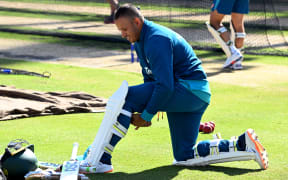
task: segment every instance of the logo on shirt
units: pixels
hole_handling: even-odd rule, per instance
[[[149,60],[150,59],[146,58],[146,61],[149,65]]]
[[[147,75],[152,75],[152,71],[147,67],[143,68],[145,69]]]

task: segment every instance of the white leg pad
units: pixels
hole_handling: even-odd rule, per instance
[[[203,166],[211,164],[222,163],[226,162],[239,161],[255,160],[255,153],[251,152],[242,151],[238,151],[236,152],[225,152],[218,154],[213,155],[209,155],[205,157],[200,157],[191,159],[184,161],[174,161],[174,165],[187,166]]]
[[[220,152],[219,149],[219,144],[222,139],[214,139],[210,141],[210,155],[208,155],[204,157],[200,157],[198,153],[197,148],[198,144],[197,143],[194,147],[194,157],[195,158],[184,161],[178,161],[174,160],[173,164],[175,165],[186,166],[203,166],[211,164],[222,163],[226,162],[239,161],[255,160],[257,155],[253,152],[241,151],[237,151],[236,147],[237,137],[235,136],[229,140],[229,152]]]
[[[126,96],[128,92],[128,85],[127,81],[123,81],[122,85],[120,87],[108,100],[106,107],[106,111],[103,119],[100,126],[93,143],[92,144],[90,152],[85,160],[84,164],[87,164],[91,166],[97,166],[104,152],[111,154],[114,148],[114,147],[109,144],[113,134],[115,134],[120,137],[124,137],[127,132],[127,129],[120,124],[117,120],[118,117],[120,113],[122,113],[127,116],[131,117],[131,113],[122,109],[123,105],[124,105]]]
[[[206,23],[208,30],[214,38],[219,45],[220,45],[227,57],[230,57],[231,56],[231,52],[229,47],[226,42],[223,42],[225,41],[221,38],[220,34],[226,31],[219,32],[212,27],[209,23],[210,22],[206,22]]]

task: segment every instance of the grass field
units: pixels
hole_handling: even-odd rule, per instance
[[[141,128],[136,132],[132,126],[126,138],[117,145],[112,160],[115,171],[111,174],[97,175],[90,175],[90,179],[194,179],[287,179],[288,173],[287,133],[288,127],[287,119],[288,115],[288,83],[282,83],[279,89],[275,88],[278,83],[273,84],[274,88],[258,88],[238,86],[213,82],[211,86],[212,94],[212,102],[205,114],[202,121],[212,121],[216,122],[215,132],[221,132],[223,139],[243,133],[248,128],[254,128],[260,139],[268,151],[270,167],[265,171],[261,171],[255,161],[226,163],[202,167],[187,168],[171,166],[173,159],[168,126],[166,116],[158,121],[154,118],[151,128]],[[35,152],[38,160],[59,163],[69,159],[73,142],[77,141],[80,145],[79,154],[83,153],[93,140],[104,114],[97,114],[90,113],[86,114],[75,114],[39,117],[0,122],[0,150],[1,154],[9,141],[18,138],[24,138],[35,145]],[[123,80],[127,80],[130,85],[141,83],[142,79],[140,74],[121,71],[112,71],[100,69],[82,68],[73,66],[49,64],[36,62],[16,61],[1,59],[0,66],[40,72],[49,70],[53,76],[49,79],[29,76],[13,75],[0,75],[0,84],[14,86],[18,88],[46,91],[82,91],[107,98],[116,90]],[[211,139],[212,135],[208,134],[199,134],[199,140]],[[275,63],[272,58],[265,58],[267,64]],[[279,57],[276,64],[280,64],[285,61],[287,67],[287,62]],[[258,56],[259,60],[265,57]]]
[[[287,179],[288,173],[288,137],[287,133],[288,129],[288,73],[284,73],[282,80],[268,81],[267,84],[254,87],[235,85],[223,82],[211,82],[212,100],[210,105],[204,115],[202,122],[212,121],[216,123],[215,133],[220,132],[223,138],[228,139],[232,136],[241,134],[248,128],[254,128],[269,155],[269,168],[265,171],[260,170],[258,165],[255,161],[225,163],[203,167],[179,167],[171,166],[173,158],[168,125],[166,115],[158,121],[154,117],[151,128],[141,128],[136,132],[132,126],[126,136],[115,148],[112,161],[114,168],[114,172],[109,174],[89,175],[90,179],[121,179],[125,180],[170,179],[242,179],[274,179]],[[2,154],[9,141],[19,138],[23,138],[35,145],[35,153],[39,161],[61,163],[70,158],[73,142],[79,142],[79,149],[78,154],[82,154],[93,141],[104,115],[103,113],[75,114],[46,116],[7,121],[0,121],[0,154]],[[123,80],[127,80],[131,86],[142,82],[142,74],[122,71],[79,67],[75,66],[13,60],[0,58],[0,67],[23,69],[40,73],[48,70],[53,75],[49,79],[31,76],[15,75],[6,75],[0,74],[0,85],[14,86],[18,88],[36,90],[45,92],[50,91],[83,91],[93,95],[108,98],[119,86]],[[104,14],[59,12],[28,9],[21,10],[1,7],[0,16],[9,16],[35,18],[47,18],[57,20],[88,21],[103,22]],[[93,46],[111,50],[111,43],[97,42],[88,40],[59,38],[52,36],[31,35],[14,33],[0,32],[0,39],[11,39],[85,47]],[[245,54],[245,67],[259,63],[266,66],[275,65],[288,68],[288,58],[279,56],[264,56]],[[223,53],[207,51],[195,51],[198,57],[203,60],[205,64],[223,62],[224,57]],[[183,21],[176,23],[166,21],[157,20],[164,25],[176,28],[194,28],[205,22],[202,20],[189,23]],[[65,4],[79,6],[83,2],[62,0],[53,1],[45,0],[10,0],[17,2],[36,2],[52,4]],[[51,32],[55,31],[13,25],[5,27],[26,31],[34,30]],[[87,6],[94,6],[109,8],[107,3],[96,3],[91,0],[83,0]],[[56,30],[62,33],[67,33],[103,36],[103,34],[74,32],[63,30]],[[129,44],[113,43],[113,49],[129,49]],[[212,139],[212,135],[200,133],[198,140]],[[269,74],[254,74],[249,81],[257,81],[256,76],[263,76],[269,79]],[[179,8],[160,7],[163,11],[179,11]],[[263,17],[265,13],[253,12],[250,15]],[[282,11],[277,16],[287,17],[288,11]],[[256,34],[266,33],[260,26],[258,31],[252,32]],[[277,35],[278,31],[271,29],[269,33]],[[180,11],[191,11],[190,8],[181,8]],[[209,9],[197,9],[203,12],[209,13]],[[285,28],[282,33],[287,36],[288,32]],[[159,10],[159,7],[150,7],[153,10]],[[281,49],[287,54],[288,49]],[[230,76],[242,72],[236,72]],[[144,3],[141,7],[145,9]]]

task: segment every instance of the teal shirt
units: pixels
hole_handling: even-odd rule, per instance
[[[207,77],[201,65],[201,62],[195,54],[191,46],[182,36],[168,28],[154,23],[145,19],[141,32],[139,41],[135,42],[135,49],[141,65],[144,79],[144,83],[153,81],[157,82],[154,89],[151,97],[142,113],[141,117],[146,121],[150,121],[159,110],[160,105],[165,104],[172,95],[173,94],[175,82],[179,82],[190,91],[204,101],[208,103],[210,100],[210,92]]]

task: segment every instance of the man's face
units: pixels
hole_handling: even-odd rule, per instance
[[[125,17],[121,17],[116,20],[115,19],[115,23],[118,29],[121,33],[122,37],[127,39],[129,42],[133,43],[139,40],[140,36],[140,34],[142,26],[142,21],[138,18],[130,19],[132,18]]]

